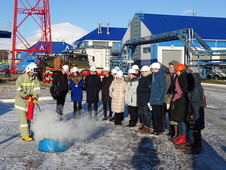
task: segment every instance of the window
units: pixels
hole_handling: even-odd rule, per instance
[[[150,53],[151,52],[151,48],[149,47],[144,47],[143,49],[143,53]]]

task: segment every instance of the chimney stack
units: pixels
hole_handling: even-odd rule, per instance
[[[105,23],[107,24],[107,32],[105,33],[110,34],[110,26],[109,28],[110,22]]]
[[[102,34],[102,23],[98,23],[98,34]]]

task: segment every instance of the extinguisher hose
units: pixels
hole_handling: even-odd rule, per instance
[[[41,110],[40,106],[36,103],[37,107],[38,107],[40,112],[41,112]]]

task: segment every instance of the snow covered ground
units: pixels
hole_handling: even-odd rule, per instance
[[[208,105],[206,109],[206,128],[202,131],[203,139],[203,152],[199,155],[194,155],[188,154],[184,148],[175,148],[166,135],[156,136],[137,134],[137,127],[131,128],[125,127],[128,123],[128,115],[125,119],[122,126],[116,126],[111,122],[101,120],[103,114],[102,103],[99,101],[99,121],[92,121],[88,120],[87,109],[87,103],[83,102],[82,118],[78,120],[73,119],[72,108],[72,104],[70,101],[70,95],[68,94],[66,100],[66,104],[64,108],[64,119],[61,123],[55,117],[55,101],[50,98],[48,89],[41,89],[42,94],[39,103],[41,109],[41,113],[36,106],[32,127],[36,140],[30,142],[22,141],[18,134],[19,120],[18,114],[14,107],[13,99],[16,93],[14,89],[14,84],[0,84],[0,169],[87,169],[168,169],[226,169],[226,104],[225,100],[226,90],[226,86],[213,85],[205,84],[204,87],[207,98]],[[52,137],[57,136],[74,143],[65,152],[51,153],[39,151],[39,140],[52,134]]]

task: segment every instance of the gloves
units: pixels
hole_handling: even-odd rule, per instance
[[[35,104],[39,103],[38,102],[38,99],[36,98],[32,98],[32,102]]]
[[[168,110],[170,109],[170,104],[166,104],[167,111]]]
[[[31,102],[32,99],[31,96],[25,96],[24,99],[29,102]]]

